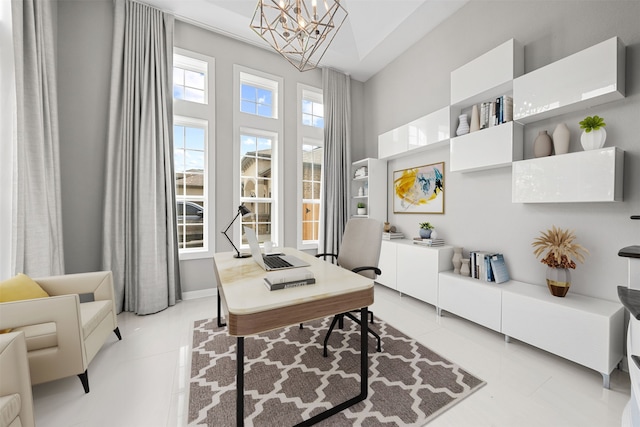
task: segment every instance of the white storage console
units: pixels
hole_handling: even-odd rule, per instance
[[[552,296],[546,287],[529,284],[513,280],[501,284],[489,283],[447,272],[441,272],[439,282],[439,313],[444,310],[504,334],[506,342],[514,338],[602,373],[604,387],[609,388],[610,373],[614,370],[623,357],[624,310],[621,304],[571,293],[562,298]]]

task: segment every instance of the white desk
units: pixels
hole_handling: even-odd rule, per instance
[[[373,280],[339,267],[295,249],[285,248],[282,252],[296,256],[308,262],[316,280],[316,284],[275,291],[269,291],[262,282],[266,274],[251,258],[239,259],[233,257],[234,252],[218,253],[214,255],[214,268],[218,285],[218,326],[225,326],[220,319],[222,313],[227,320],[229,334],[237,337],[237,401],[236,409],[238,426],[244,425],[244,337],[315,319],[359,309],[361,313],[361,391],[359,395],[313,417],[299,425],[311,425],[329,417],[366,398],[368,391],[368,342],[367,307],[373,303],[374,295]]]

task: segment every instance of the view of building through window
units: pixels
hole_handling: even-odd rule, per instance
[[[242,219],[243,226],[251,226],[256,232],[259,242],[269,241],[275,239],[272,235],[272,205],[274,201],[272,191],[272,155],[274,143],[272,136],[247,134],[241,134],[241,180],[240,187],[241,195],[240,200],[254,215]],[[246,237],[243,236],[243,243],[246,244]]]
[[[303,195],[302,210],[302,237],[303,243],[316,242],[318,241],[320,214],[320,196],[323,156],[323,146],[304,144],[302,148],[303,165],[302,190]]]

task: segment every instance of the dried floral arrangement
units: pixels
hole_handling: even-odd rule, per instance
[[[576,269],[576,264],[572,258],[574,258],[583,264],[586,255],[590,252],[582,246],[573,242],[576,238],[573,230],[565,230],[552,226],[552,229],[542,232],[540,237],[536,238],[532,244],[535,249],[534,254],[539,258],[546,250],[546,255],[541,260],[542,263],[554,268],[567,268]]]

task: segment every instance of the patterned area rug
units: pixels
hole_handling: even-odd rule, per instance
[[[322,343],[331,318],[305,323],[303,330],[296,325],[245,339],[245,426],[291,426],[327,408],[347,400],[359,393],[360,359],[359,355],[360,333],[357,323],[345,319],[344,330],[336,329],[329,340],[329,358],[322,357]],[[392,426],[423,425],[482,387],[485,383],[376,317],[375,324],[369,326],[381,335],[383,352],[376,352],[374,338],[369,337],[369,393],[367,399],[318,424],[322,426]],[[235,356],[236,338],[228,336],[225,328],[218,328],[214,318],[194,322],[188,422],[190,426],[235,426]]]

